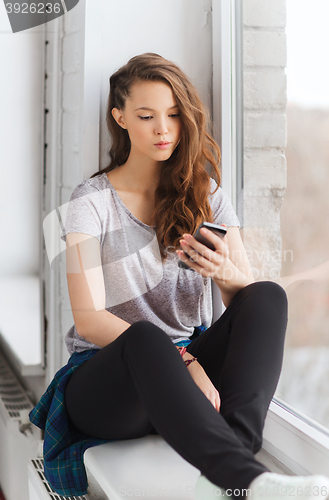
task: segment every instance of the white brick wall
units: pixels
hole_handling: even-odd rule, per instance
[[[84,14],[85,6],[85,1],[80,1],[77,6],[63,17],[64,23],[64,29],[62,41],[61,59],[62,69],[62,99],[61,103],[62,117],[62,141],[61,189],[71,188],[71,192],[82,180],[83,174],[80,131],[80,126],[83,110],[81,105],[82,99],[84,47],[84,30],[85,18]]]
[[[281,266],[281,249],[280,212],[286,185],[286,162],[284,152],[286,144],[286,77],[285,73],[286,59],[286,37],[285,33],[286,13],[286,0],[243,0],[243,13],[244,35],[243,41],[244,87],[244,220],[243,239],[257,279],[274,279],[279,275]]]
[[[284,148],[286,143],[286,117],[285,113],[273,111],[273,110],[262,109],[258,111],[249,111],[245,112],[245,117],[244,121],[246,133],[245,134],[245,146],[247,149],[254,148],[260,149],[269,148]]]
[[[59,122],[61,151],[60,160],[57,166],[59,170],[58,196],[60,205],[67,203],[73,190],[83,179],[83,168],[80,129],[81,120],[83,120],[82,93],[84,74],[83,76],[84,46],[85,6],[85,1],[81,0],[75,8],[62,17],[62,30],[60,44],[60,71],[58,77],[58,84],[61,88],[61,98],[59,104],[60,118]],[[58,308],[59,316],[59,328],[58,335],[62,338],[74,322],[68,293],[66,276],[65,255],[61,254],[60,261],[58,266],[59,286]],[[61,364],[65,363],[68,357],[67,350],[63,341],[56,341],[61,350]]]
[[[285,28],[286,22],[286,10],[285,8],[286,0],[244,0],[243,9],[244,7],[244,22],[245,26],[260,28],[264,27],[267,28]]]
[[[244,78],[244,105],[247,110],[252,109],[256,110],[263,109],[283,110],[286,103],[286,86],[287,82],[286,75],[283,68],[263,68],[259,67],[253,68],[249,68],[245,67]]]
[[[244,33],[244,65],[248,67],[256,67],[260,66],[269,67],[284,67],[286,64],[286,38],[285,33],[281,32],[265,31],[258,31],[254,28],[249,27]]]
[[[256,152],[252,151],[246,152],[244,158],[244,166],[245,172],[244,176],[245,196],[249,197],[266,196],[272,196],[273,192],[283,194],[286,186],[286,160],[285,155],[274,150],[273,150]]]

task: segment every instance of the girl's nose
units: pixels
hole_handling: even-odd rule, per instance
[[[156,123],[155,132],[158,135],[163,135],[167,133],[168,131],[167,126],[164,120],[160,120]]]

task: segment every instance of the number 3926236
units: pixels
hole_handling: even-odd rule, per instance
[[[13,3],[5,3],[6,10],[8,14],[14,13],[29,14],[49,14],[53,13],[58,14],[61,12],[62,6],[60,2],[56,3],[45,2],[31,3],[30,4],[26,3],[20,3],[17,2]]]

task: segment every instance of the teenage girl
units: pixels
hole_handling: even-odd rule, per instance
[[[226,194],[220,189],[219,150],[208,131],[207,114],[196,90],[187,77],[175,64],[152,52],[133,58],[110,77],[110,91],[106,119],[112,142],[109,166],[78,186],[71,197],[65,228],[67,247],[67,281],[75,324],[65,338],[70,354],[92,351],[95,355],[80,365],[69,379],[65,392],[65,406],[71,426],[84,435],[99,439],[120,440],[136,438],[152,433],[160,434],[179,454],[196,467],[212,483],[239,496],[239,492],[248,489],[253,499],[259,499],[264,492],[268,497],[297,495],[297,486],[301,486],[304,497],[327,498],[321,486],[329,493],[329,482],[324,476],[292,477],[272,473],[253,456],[261,449],[264,421],[280,375],[287,319],[287,297],[282,287],[272,282],[255,282],[239,232],[239,222]],[[226,224],[228,234],[222,239],[206,229],[200,232],[215,246],[214,252],[195,240],[193,234],[202,221]],[[211,279],[219,289],[226,311],[211,326]],[[178,267],[179,260],[185,262],[190,269]]]

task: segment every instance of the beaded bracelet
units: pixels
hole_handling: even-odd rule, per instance
[[[184,361],[187,367],[188,365],[189,367],[190,362],[191,364],[192,362],[197,360],[198,359],[194,357],[191,359],[186,360]]]

